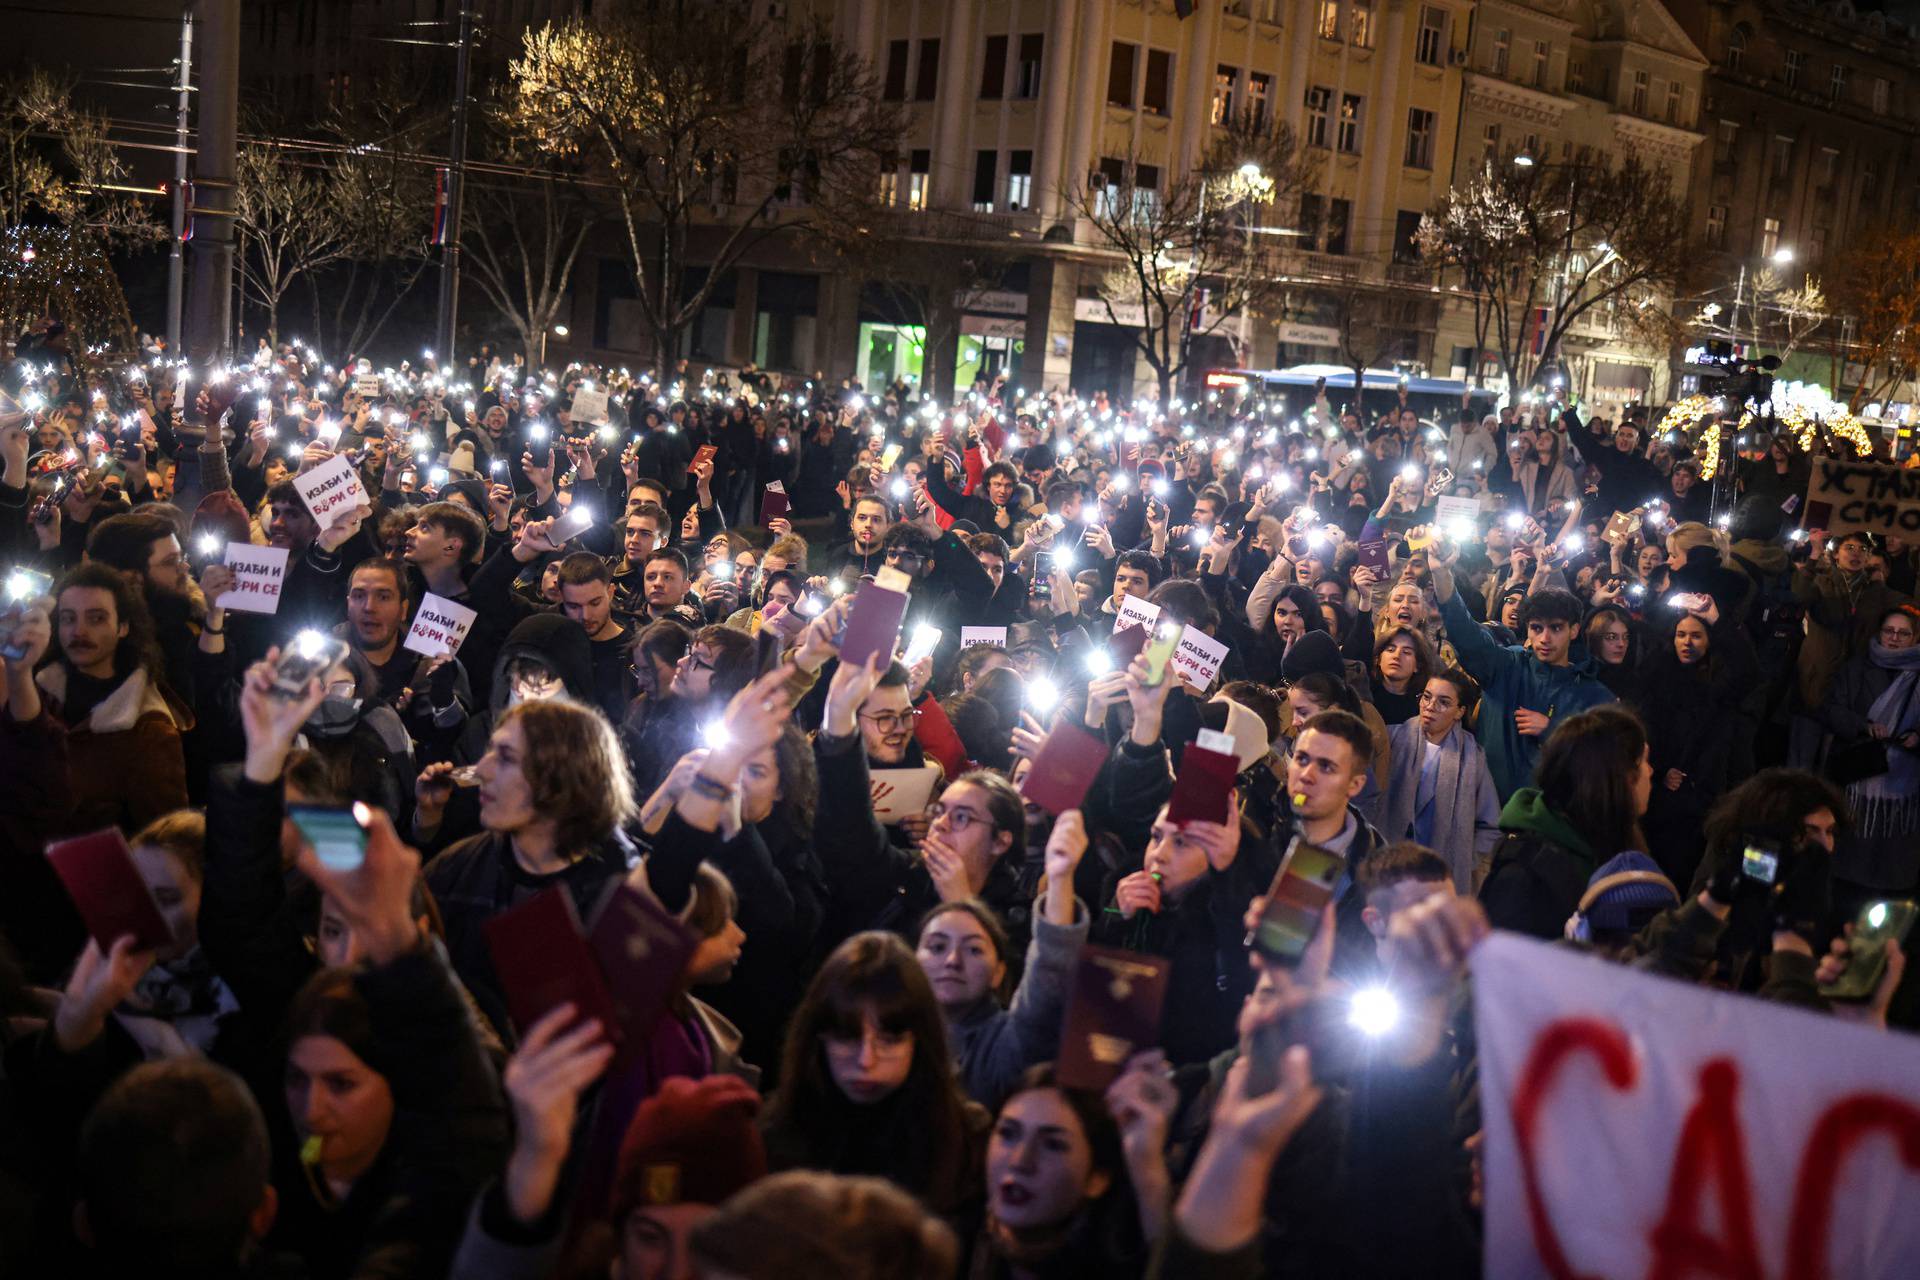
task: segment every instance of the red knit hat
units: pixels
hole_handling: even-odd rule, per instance
[[[634,1208],[682,1203],[718,1205],[767,1173],[767,1156],[755,1122],[761,1097],[738,1076],[714,1075],[698,1080],[673,1077],[637,1109],[620,1146],[615,1194],[615,1221],[623,1220]]]

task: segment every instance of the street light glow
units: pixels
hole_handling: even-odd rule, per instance
[[[1535,163],[1534,158],[1529,154],[1523,151],[1515,155],[1512,162],[1515,166],[1522,168],[1531,168]]]
[[[1783,266],[1791,263],[1794,259],[1794,251],[1789,247],[1783,246],[1778,248],[1770,255],[1770,259],[1773,264]]]

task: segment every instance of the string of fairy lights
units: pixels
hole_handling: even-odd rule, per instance
[[[1675,403],[1662,418],[1657,433],[1686,439],[1701,462],[1701,479],[1710,481],[1718,471],[1723,443],[1729,430],[1737,435],[1751,431],[1760,420],[1751,401],[1743,405],[1738,420],[1730,420],[1719,397],[1694,394]],[[1871,457],[1874,445],[1866,426],[1844,404],[1829,400],[1823,407],[1777,399],[1770,404],[1772,431],[1790,433],[1804,452],[1813,453],[1821,428],[1831,437],[1850,443],[1859,457]]]

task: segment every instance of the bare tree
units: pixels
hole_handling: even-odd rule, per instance
[[[1115,261],[1098,285],[1098,295],[1111,321],[1132,331],[1139,353],[1153,370],[1164,402],[1188,367],[1195,340],[1211,335],[1244,308],[1260,310],[1278,295],[1280,286],[1260,241],[1263,215],[1271,208],[1290,208],[1309,177],[1309,166],[1289,129],[1242,114],[1220,130],[1194,169],[1169,179],[1135,155],[1093,189],[1064,192],[1070,210],[1091,227],[1095,244]]]
[[[282,300],[296,282],[345,256],[349,247],[338,205],[337,175],[325,159],[304,161],[275,144],[249,142],[241,147],[236,165],[236,225],[241,232],[241,251],[237,258],[244,294],[266,309],[268,342],[278,344]]]
[[[38,223],[87,229],[107,243],[137,246],[156,242],[164,232],[151,210],[130,187],[129,175],[109,137],[106,117],[83,109],[74,99],[72,82],[33,68],[0,84],[0,161],[5,168],[0,186],[0,227],[11,228]]]
[[[521,349],[530,367],[544,361],[545,337],[563,307],[581,249],[601,216],[586,193],[567,178],[536,171],[537,150],[529,139],[515,131],[509,114],[492,112],[483,148],[493,164],[485,174],[470,171],[466,195],[469,209],[463,236],[467,267],[474,282],[519,336]],[[497,171],[502,166],[519,166],[523,172],[508,176]]]
[[[1920,229],[1910,224],[1872,229],[1853,238],[1831,274],[1836,309],[1851,318],[1852,344],[1841,344],[1840,359],[1861,365],[1862,377],[1849,396],[1849,409],[1857,413],[1864,404],[1884,398],[1900,385],[1920,375]],[[1836,388],[1846,379],[1835,378]]]
[[[1424,259],[1459,272],[1473,305],[1477,341],[1495,346],[1512,389],[1528,386],[1537,370],[1562,358],[1565,339],[1596,308],[1622,303],[1636,310],[1679,293],[1698,257],[1690,246],[1686,206],[1663,169],[1645,164],[1631,151],[1618,158],[1582,151],[1564,162],[1517,164],[1512,156],[1491,162],[1463,186],[1452,188],[1423,219],[1417,241]]]
[[[863,58],[835,40],[824,25],[762,17],[766,7],[741,0],[635,0],[614,12],[556,23],[525,33],[522,57],[513,62],[508,111],[548,156],[604,184],[611,210],[622,228],[657,371],[665,375],[716,284],[754,247],[774,236],[807,232],[870,200],[883,164],[897,152],[903,127]],[[696,234],[704,271],[693,271]]]
[[[1339,347],[1344,364],[1353,371],[1354,404],[1361,404],[1365,369],[1390,367],[1393,361],[1418,359],[1419,331],[1432,328],[1431,305],[1427,300],[1384,286],[1353,283],[1320,291],[1331,303],[1335,325],[1340,335]]]

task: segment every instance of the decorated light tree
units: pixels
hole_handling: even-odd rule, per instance
[[[98,238],[83,227],[17,226],[0,231],[0,340],[9,346],[47,316],[65,322],[71,335],[70,348],[77,362],[91,364],[97,351],[132,352],[135,348],[134,328],[120,283]]]

